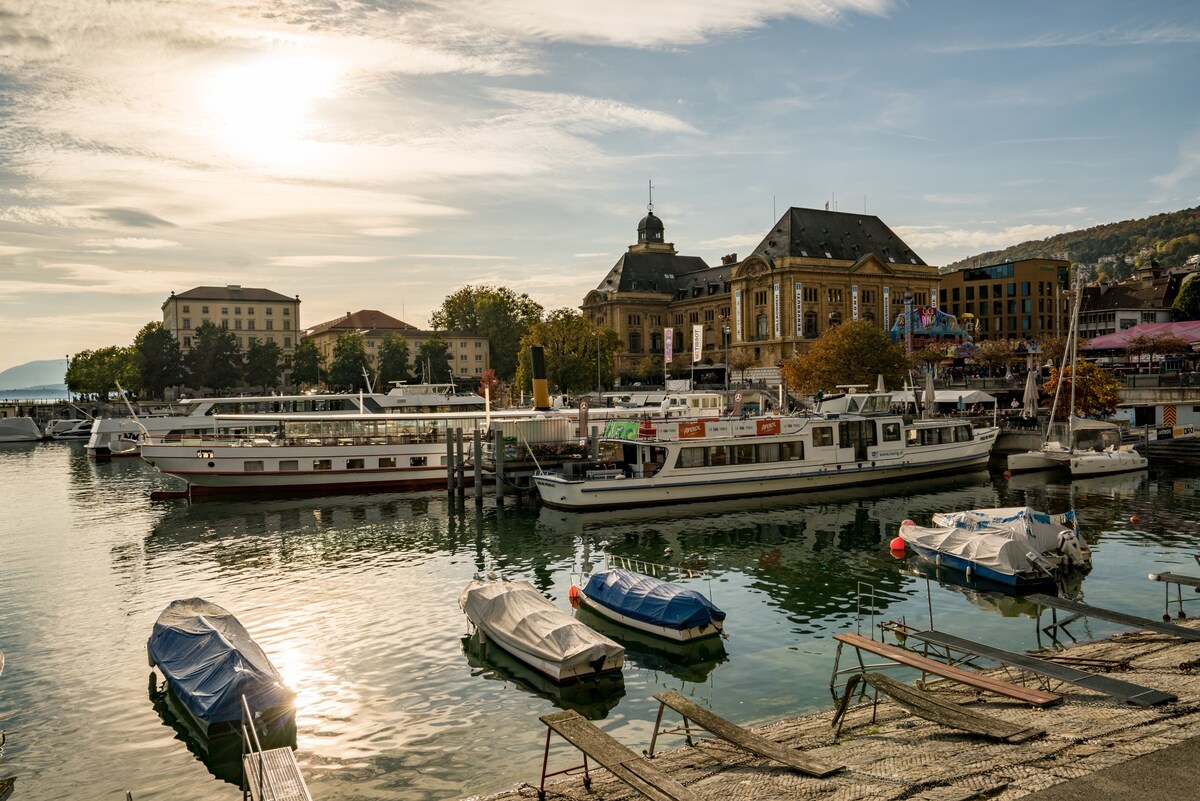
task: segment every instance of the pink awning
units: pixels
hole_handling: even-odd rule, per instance
[[[1147,323],[1133,326],[1121,331],[1096,337],[1080,348],[1085,351],[1124,350],[1129,339],[1139,335],[1155,336],[1165,334],[1172,334],[1193,345],[1200,342],[1200,321],[1184,321],[1165,323]]]

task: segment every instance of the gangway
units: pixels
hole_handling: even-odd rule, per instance
[[[243,717],[241,727],[243,746],[242,764],[243,768],[243,801],[312,801],[292,749],[286,746],[263,751],[247,700],[243,694],[241,700]]]
[[[1049,596],[1042,594],[1031,594],[1026,598],[1041,607],[1050,607],[1052,619],[1051,625],[1041,629],[1051,636],[1055,629],[1066,631],[1065,626],[1081,617],[1093,617],[1102,619],[1132,628],[1151,631],[1179,638],[1188,641],[1200,641],[1200,630],[1185,627],[1165,622],[1160,622],[1063,598]],[[1057,617],[1058,609],[1074,613],[1060,622]]]
[[[1191,576],[1170,572],[1152,573],[1147,576],[1151,580],[1165,583],[1165,591],[1164,612],[1162,618],[1164,622],[1169,622],[1171,618],[1170,611],[1171,600],[1170,595],[1171,584],[1175,585],[1177,589],[1177,619],[1185,619],[1186,615],[1183,608],[1184,600],[1182,593],[1182,586],[1190,586],[1200,592],[1200,577]],[[1195,554],[1196,561],[1200,564],[1200,554]]]

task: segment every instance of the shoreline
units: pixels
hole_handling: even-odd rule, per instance
[[[703,732],[695,747],[675,747],[682,738],[662,738],[653,765],[703,799],[742,799],[921,799],[925,801],[963,801],[981,798],[1014,801],[1068,783],[1085,783],[1091,776],[1104,787],[1126,780],[1145,799],[1186,797],[1186,787],[1171,785],[1160,795],[1144,792],[1163,772],[1148,761],[1137,779],[1138,770],[1099,773],[1139,757],[1158,753],[1200,736],[1200,642],[1185,642],[1166,635],[1129,631],[1101,640],[1072,644],[1058,654],[1129,665],[1112,677],[1177,694],[1177,701],[1146,709],[1070,684],[1052,683],[1050,689],[1064,697],[1061,704],[1043,710],[946,681],[931,682],[926,686],[939,697],[1008,722],[1045,729],[1045,736],[1018,744],[996,742],[916,717],[881,693],[873,722],[871,700],[851,706],[845,716],[840,739],[834,739],[833,704],[823,711],[782,719],[752,728],[755,732],[818,759],[847,766],[844,771],[823,779],[812,778],[752,755]],[[546,798],[585,801],[621,801],[643,797],[593,763],[590,791],[578,776],[547,783]],[[485,796],[473,796],[467,801],[512,801],[537,797],[538,775],[532,775],[510,790]],[[579,763],[579,752],[556,735],[551,739],[550,772]],[[1037,678],[1015,669],[986,670],[986,674],[1039,687]],[[667,710],[663,725],[678,725],[678,716]],[[1176,623],[1200,630],[1200,620],[1183,620]],[[639,754],[648,743],[624,743]],[[910,683],[912,670],[896,675]]]

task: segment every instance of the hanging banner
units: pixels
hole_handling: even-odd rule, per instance
[[[667,326],[664,330],[664,363],[669,366],[673,359],[673,328]]]
[[[774,338],[781,338],[781,284],[776,282],[773,286],[773,306],[774,326],[773,324]]]
[[[931,289],[931,306],[937,309],[938,305],[938,289],[935,287]]]
[[[859,320],[859,287],[856,285],[851,285],[851,302],[852,306],[851,311],[851,319],[855,321]]]
[[[794,288],[795,316],[795,335],[798,339],[803,336],[802,292],[802,283],[796,282]]]
[[[703,338],[703,326],[699,324],[693,325],[692,344],[692,360],[693,364],[701,361]]]
[[[890,287],[886,286],[883,289],[883,318],[886,323],[891,318],[890,295]]]
[[[734,310],[736,335],[737,341],[744,341],[743,332],[742,309],[742,289],[735,290],[735,305]]]

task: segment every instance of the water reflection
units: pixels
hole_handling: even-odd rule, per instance
[[[728,659],[724,641],[718,635],[685,642],[678,642],[655,636],[610,620],[581,604],[575,611],[576,618],[588,626],[623,645],[626,649],[626,661],[646,670],[664,673],[685,682],[700,684],[707,682],[714,670]]]

